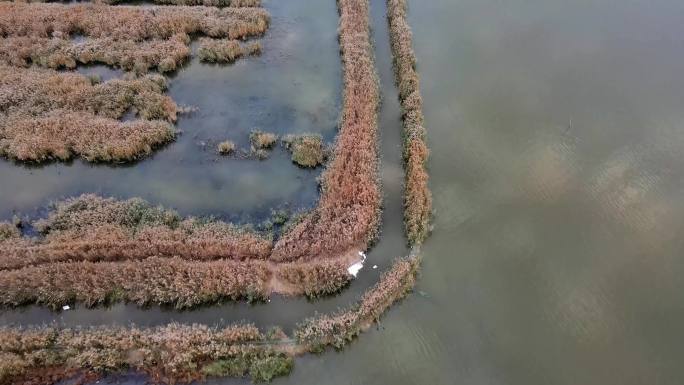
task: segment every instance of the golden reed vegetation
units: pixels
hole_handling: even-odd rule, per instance
[[[59,69],[74,69],[79,65],[102,64],[142,74],[154,69],[162,73],[172,72],[190,57],[189,36],[185,34],[176,34],[167,39],[155,39],[136,42],[132,40],[119,40],[111,38],[88,38],[81,42],[76,42],[68,39],[45,37],[22,36],[0,39],[0,63],[18,67],[28,67],[32,65],[46,68]]]
[[[260,8],[225,8],[203,7],[162,7],[108,6],[99,4],[75,5],[47,4],[0,3],[0,38],[25,36],[48,38],[66,38],[80,36],[91,38],[110,38],[120,40],[140,41],[154,39],[167,39],[178,34],[198,34],[216,38],[242,39],[262,35],[268,27],[270,18],[268,12]]]
[[[112,7],[100,4],[80,5],[40,4],[0,4],[0,54],[0,63],[23,67],[34,65],[56,69],[63,68],[73,69],[79,64],[92,64],[99,63],[141,73],[154,69],[162,73],[174,71],[190,57],[190,34],[203,35],[221,39],[203,39],[201,53],[204,58],[216,58],[218,63],[232,61],[243,55],[260,53],[259,43],[253,43],[243,47],[235,40],[262,35],[268,27],[269,15],[264,9],[253,7],[258,1],[236,1],[235,6],[246,7],[221,9],[210,7],[161,7],[149,9],[138,7]]]
[[[425,139],[424,121],[418,75],[416,71],[416,60],[412,45],[412,34],[406,18],[406,0],[387,0],[387,14],[389,25],[391,47],[394,59],[395,74],[401,103],[404,132],[405,186],[404,209],[405,227],[408,240],[411,245],[420,245],[426,238],[430,230],[430,220],[432,208],[432,199],[428,184],[428,174],[426,168],[426,164],[429,152]]]
[[[325,260],[314,263],[306,262],[274,263],[267,260],[273,241],[264,235],[220,221],[180,217],[173,211],[150,205],[139,199],[121,201],[86,195],[59,203],[46,219],[35,222],[35,228],[44,234],[38,238],[21,237],[10,223],[0,224],[0,306],[14,306],[35,303],[57,308],[64,304],[77,302],[89,306],[125,301],[141,305],[154,304],[184,308],[227,300],[264,300],[273,292],[314,297],[337,292],[352,279],[346,270],[347,262],[343,260]]]
[[[414,286],[419,263],[417,257],[397,261],[375,286],[368,290],[357,304],[346,311],[330,315],[323,315],[304,321],[294,332],[294,338],[290,338],[278,329],[264,333],[252,325],[239,324],[222,328],[214,328],[205,326],[172,324],[160,327],[148,328],[124,327],[66,329],[49,327],[25,328],[0,327],[0,385],[25,383],[38,384],[49,384],[80,375],[93,380],[99,376],[132,370],[149,375],[152,382],[176,383],[193,381],[215,376],[251,377],[255,381],[268,381],[275,377],[288,374],[292,368],[294,356],[308,352],[319,352],[330,346],[341,348],[363,331],[369,328],[391,305],[405,296]]]
[[[292,366],[292,356],[276,349],[268,336],[252,325],[247,324],[218,328],[195,325],[170,324],[166,326],[145,329],[120,327],[75,329],[41,328],[17,329],[5,328],[0,330],[0,384],[4,385],[24,383],[39,384],[48,384],[80,374],[92,373],[84,378],[94,379],[99,375],[130,370],[146,373],[152,382],[163,383],[189,382],[218,374],[239,377],[249,375],[256,381],[266,381],[276,376],[289,373]]]
[[[261,53],[261,46],[259,42],[255,42],[247,44],[241,44],[235,40],[204,38],[200,39],[200,44],[198,52],[199,59],[204,62],[217,63],[231,63],[244,56],[257,55]]]
[[[80,156],[91,161],[119,161],[135,159],[148,154],[156,147],[174,139],[175,131],[170,123],[176,121],[177,105],[163,93],[166,88],[166,80],[159,75],[125,80],[114,80],[95,84],[85,76],[75,73],[64,73],[40,69],[20,69],[0,65],[0,156],[23,161],[44,161],[54,159],[66,160],[74,156]],[[142,120],[123,122],[119,120],[129,109],[135,109]]]
[[[340,17],[339,38],[343,67],[343,104],[340,129],[332,158],[322,176],[321,196],[317,207],[298,224],[280,238],[275,245],[271,260],[278,261],[311,260],[336,256],[354,250],[364,250],[376,235],[382,198],[378,181],[377,124],[377,111],[379,100],[379,93],[371,43],[367,1],[351,0],[339,0]]]

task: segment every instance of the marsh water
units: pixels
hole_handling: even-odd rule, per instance
[[[684,299],[684,263],[682,259],[684,224],[684,105],[684,3],[671,0],[506,0],[433,0],[425,2],[410,1],[410,23],[413,29],[431,150],[430,173],[435,206],[434,232],[423,248],[423,268],[416,292],[390,311],[380,324],[342,351],[298,358],[292,375],[273,381],[279,384],[601,384],[680,384],[684,378]],[[393,87],[383,0],[371,0],[378,69],[385,98],[381,112],[383,179],[386,196],[383,235],[370,255],[369,265],[377,263],[381,269],[364,268],[350,288],[338,297],[316,302],[276,299],[262,306],[229,305],[185,313],[120,306],[103,310],[54,313],[35,308],[1,314],[2,323],[58,320],[67,324],[159,323],[171,320],[212,323],[237,317],[263,324],[282,323],[289,325],[304,315],[345,305],[375,278],[391,259],[405,252],[401,235],[401,172],[399,160],[399,112]],[[333,1],[267,1],[266,8],[297,9],[291,16],[334,26],[337,17]],[[243,383],[248,381],[228,379],[216,383]],[[123,382],[142,382],[134,377]],[[334,35],[326,42],[336,44]]]

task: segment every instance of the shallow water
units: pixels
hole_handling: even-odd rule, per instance
[[[286,384],[680,384],[684,374],[680,361],[684,353],[684,262],[680,259],[684,226],[684,131],[679,127],[684,119],[684,52],[681,41],[684,4],[670,0],[641,1],[529,0],[434,0],[424,3],[411,0],[410,21],[413,28],[432,156],[430,168],[436,215],[434,232],[423,249],[424,263],[416,293],[390,311],[380,324],[342,352],[298,358],[292,375],[273,382]],[[385,232],[368,263],[399,254],[400,202],[394,189],[400,189],[401,171],[390,162],[398,153],[386,144],[398,130],[396,102],[384,40],[384,1],[372,0],[380,72],[386,99],[383,109],[383,176],[391,181],[385,219]],[[270,303],[238,314],[265,325],[269,319],[293,320],[316,309],[324,311],[345,302],[378,274],[366,268],[351,288],[339,297],[309,305],[305,301],[277,302],[269,315]],[[243,383],[247,381],[228,379],[216,383]],[[129,378],[129,383],[141,383],[141,378]]]
[[[153,203],[172,207],[186,215],[211,215],[241,222],[259,221],[268,215],[274,206],[295,210],[312,208],[318,197],[317,177],[321,169],[311,170],[298,168],[289,159],[289,153],[278,147],[267,161],[239,159],[219,156],[215,147],[223,140],[232,140],[242,149],[249,151],[249,132],[255,128],[279,134],[312,132],[322,134],[326,140],[332,140],[336,131],[341,96],[340,63],[336,40],[335,4],[295,2],[285,4],[275,1],[265,1],[264,5],[272,15],[271,27],[261,42],[263,50],[261,56],[245,58],[229,66],[202,64],[196,58],[170,79],[169,95],[180,105],[197,107],[198,111],[180,117],[176,127],[183,132],[176,141],[159,150],[150,157],[131,165],[118,166],[89,164],[78,159],[68,164],[55,163],[40,167],[27,167],[0,159],[0,220],[9,218],[14,214],[36,216],[50,201],[84,193],[94,193],[122,198],[139,196]],[[99,65],[79,68],[80,73],[98,75],[104,80],[121,76],[122,72]]]

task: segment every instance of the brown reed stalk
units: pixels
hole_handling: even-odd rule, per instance
[[[128,161],[147,155],[155,148],[174,139],[176,134],[175,129],[168,123],[176,121],[177,107],[173,100],[163,94],[166,87],[166,80],[157,74],[135,79],[117,79],[95,84],[85,76],[75,73],[64,73],[41,69],[22,69],[4,66],[0,66],[0,156],[23,161],[39,162],[55,159],[66,160],[76,155],[90,161]],[[133,107],[142,120],[123,122],[117,120]]]
[[[430,220],[432,208],[432,199],[428,184],[428,176],[426,165],[429,153],[425,138],[424,120],[418,75],[416,69],[416,60],[412,45],[412,33],[406,18],[406,0],[387,0],[387,16],[389,24],[390,41],[393,55],[396,81],[399,91],[399,96],[402,108],[404,146],[405,178],[404,217],[406,234],[410,245],[420,245],[428,236],[430,229]]]

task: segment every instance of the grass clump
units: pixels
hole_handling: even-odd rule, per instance
[[[202,38],[200,41],[200,46],[198,51],[198,55],[201,61],[212,63],[231,63],[244,56],[257,55],[261,53],[261,46],[259,42],[255,42],[243,45],[236,40],[218,39]]]
[[[20,237],[21,235],[20,229],[15,224],[7,222],[0,222],[0,242],[6,240]]]
[[[289,135],[283,138],[283,142],[285,146],[292,154],[292,161],[298,165],[304,167],[309,167],[313,168],[323,163],[325,159],[325,151],[322,138],[320,135],[308,134],[302,135]]]
[[[252,130],[249,137],[252,149],[253,152],[257,150],[261,150],[272,149],[274,145],[278,138],[277,134],[265,132],[256,129]]]
[[[229,139],[218,144],[218,150],[219,154],[224,155],[228,155],[234,152],[236,146],[235,146],[234,142],[230,141]]]
[[[154,69],[162,73],[166,73],[174,71],[190,57],[190,37],[182,32],[167,39],[152,39],[139,42],[132,40],[120,40],[107,37],[95,38],[88,38],[81,42],[75,42],[68,39],[58,38],[27,36],[8,37],[0,40],[0,63],[20,67],[28,67],[32,65],[55,69],[73,69],[79,65],[102,64],[141,74]]]

